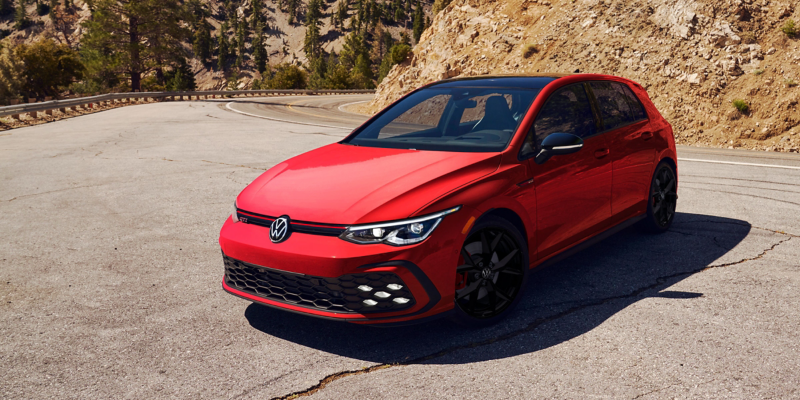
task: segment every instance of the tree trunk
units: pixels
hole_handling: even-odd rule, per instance
[[[130,64],[131,88],[133,92],[141,91],[141,65],[139,43],[138,18],[130,15],[129,22],[129,42],[131,51],[130,56]]]

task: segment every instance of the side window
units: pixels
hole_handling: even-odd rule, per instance
[[[645,112],[644,107],[641,102],[638,98],[631,90],[627,85],[616,83],[622,87],[627,99],[634,118],[634,120],[638,120],[647,119],[647,116]]]
[[[584,138],[598,133],[588,97],[582,83],[578,83],[561,88],[552,94],[539,112],[521,150],[520,158],[533,156],[544,138],[553,133],[569,133]]]
[[[602,81],[597,82],[590,82],[589,84],[595,96],[601,117],[603,121],[605,130],[612,130],[630,123],[635,120],[622,85],[614,82]]]

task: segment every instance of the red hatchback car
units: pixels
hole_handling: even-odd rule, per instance
[[[444,80],[420,88],[381,111],[341,141],[294,157],[273,167],[245,188],[236,199],[234,212],[221,229],[220,241],[225,267],[223,289],[247,300],[299,313],[362,324],[404,324],[446,314],[464,325],[484,325],[501,319],[520,300],[529,272],[637,222],[649,232],[665,232],[672,224],[677,200],[677,161],[672,129],[638,83],[615,76],[581,74],[565,76],[490,76]]]

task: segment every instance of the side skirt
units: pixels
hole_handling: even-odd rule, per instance
[[[559,253],[532,267],[531,269],[536,272],[540,272],[547,269],[579,252],[584,250],[627,228],[646,218],[646,213],[641,215],[630,218],[602,232]]]

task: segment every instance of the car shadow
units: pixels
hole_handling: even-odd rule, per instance
[[[381,363],[419,362],[453,364],[504,358],[541,350],[569,340],[590,331],[629,305],[649,297],[672,299],[676,304],[702,296],[702,293],[663,290],[711,265],[744,240],[752,228],[746,221],[705,215],[678,213],[670,231],[662,235],[645,235],[633,228],[627,229],[532,276],[525,296],[516,309],[501,323],[480,329],[468,329],[441,319],[418,325],[380,329],[372,327],[318,319],[275,309],[253,303],[246,308],[245,315],[252,327],[269,335],[326,352],[360,360]],[[488,351],[454,351],[510,338],[536,331],[510,346],[493,346]],[[426,361],[432,354],[437,357]]]

